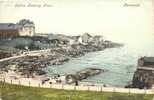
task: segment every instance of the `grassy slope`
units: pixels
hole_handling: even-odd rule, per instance
[[[0,83],[0,88],[1,96],[2,100],[152,100],[153,96],[154,95],[144,95],[136,94],[114,93],[95,92],[83,91],[72,91],[60,90],[52,89],[36,88],[32,88],[21,86],[11,85]]]

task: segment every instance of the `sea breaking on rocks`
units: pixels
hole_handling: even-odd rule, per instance
[[[3,61],[3,58],[10,57],[18,56],[22,55],[22,57],[13,58],[5,61],[0,62],[1,64],[0,68],[1,72],[8,72],[6,73],[14,72],[20,76],[22,77],[29,78],[33,78],[38,76],[45,75],[46,73],[43,69],[47,67],[48,66],[56,65],[60,65],[64,63],[68,63],[66,62],[72,59],[71,58],[83,56],[85,54],[89,52],[101,51],[107,48],[114,48],[122,46],[122,44],[116,43],[106,40],[104,40],[103,36],[92,36],[88,33],[86,33],[80,36],[67,36],[59,34],[58,35],[54,34],[49,34],[48,38],[44,36],[39,36],[29,37],[21,36],[10,39],[8,39],[0,40],[1,52],[1,58]],[[89,76],[94,76],[89,74],[86,74]],[[95,71],[91,69],[90,69],[88,70]],[[4,51],[6,52],[7,50],[7,55]],[[3,45],[3,44],[7,44],[8,45]],[[94,70],[97,71],[101,71],[99,70]],[[85,78],[80,78],[83,79]]]

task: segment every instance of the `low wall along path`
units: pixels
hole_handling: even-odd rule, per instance
[[[18,85],[33,87],[49,88],[57,89],[72,90],[86,91],[90,91],[105,92],[114,92],[127,93],[142,94],[154,94],[154,89],[146,89],[148,90],[144,89],[128,88],[110,87],[96,86],[83,86],[85,85],[80,86],[82,85],[78,86],[71,85],[55,84],[50,84],[48,83],[42,84],[41,81],[36,80],[32,79],[22,79],[18,80],[20,79],[13,80],[9,79],[1,78],[0,81],[6,83]]]

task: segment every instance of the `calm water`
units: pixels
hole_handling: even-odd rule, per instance
[[[97,82],[111,85],[118,86],[123,86],[127,84],[128,82],[132,80],[133,74],[136,69],[137,61],[138,58],[142,56],[154,56],[154,45],[150,44],[145,44],[147,45],[140,45],[132,47],[125,45],[124,47],[118,48],[114,48],[106,49],[103,51],[101,51],[89,53],[84,56],[78,58],[74,58],[72,59],[68,62],[62,65],[51,67],[50,65],[47,69],[48,75],[51,76],[49,75],[60,73],[58,74],[74,73],[81,70],[89,67],[93,67],[100,68],[108,70],[108,72],[105,72],[101,74],[91,77],[90,77],[87,79],[82,81]]]

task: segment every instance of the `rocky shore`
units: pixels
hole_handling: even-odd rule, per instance
[[[2,62],[0,67],[1,71],[6,71],[4,72],[13,71],[17,73],[22,76],[29,78],[30,77],[34,77],[38,75],[42,75],[46,74],[46,72],[42,70],[44,68],[50,65],[56,65],[63,64],[63,63],[68,61],[69,59],[67,57],[59,55],[55,53],[54,55],[45,55],[41,54],[43,55],[33,56],[27,56],[20,58],[15,59],[4,62]]]
[[[7,72],[9,71],[13,71],[25,77],[34,77],[38,75],[42,75],[46,74],[46,72],[42,70],[44,68],[48,66],[56,65],[60,65],[68,61],[73,57],[77,57],[82,56],[87,53],[90,52],[100,51],[106,49],[106,48],[110,48],[119,47],[123,45],[106,40],[104,40],[102,36],[91,36],[90,34],[86,33],[81,36],[73,36],[57,35],[53,35],[46,37],[34,36],[36,37],[20,37],[14,38],[10,40],[4,40],[0,41],[1,47],[4,47],[3,43],[4,45],[5,43],[5,48],[2,49],[4,50],[8,46],[12,47],[11,48],[7,50],[11,50],[13,47],[16,52],[14,55],[19,55],[24,53],[25,55],[32,51],[37,51],[35,52],[39,54],[35,56],[32,56],[28,55],[24,57],[11,60],[1,63],[0,70],[3,71]],[[43,50],[49,49],[49,51],[45,53],[46,52],[39,51],[43,49],[45,49]]]

